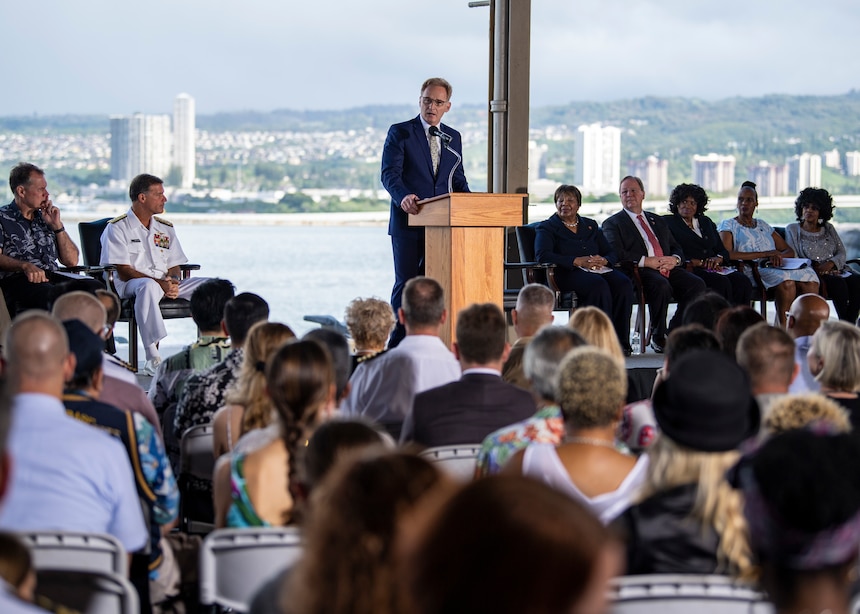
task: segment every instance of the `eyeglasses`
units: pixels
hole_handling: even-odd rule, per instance
[[[438,109],[445,105],[448,101],[423,97],[420,100],[421,104],[426,107],[432,106]]]
[[[571,206],[579,205],[580,204],[578,200],[574,198],[570,198],[572,199],[559,199],[556,203],[557,205],[561,205],[563,204]]]

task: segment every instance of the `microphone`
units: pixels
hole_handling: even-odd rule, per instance
[[[440,137],[444,145],[448,145],[452,142],[453,138],[452,136],[439,129],[438,126],[434,126],[430,125],[428,131],[430,136],[436,137],[436,136]]]
[[[448,194],[453,193],[453,176],[457,166],[462,165],[462,156],[454,149],[450,145],[453,139],[453,137],[440,129],[436,126],[430,125],[428,131],[429,135],[434,137],[439,136],[444,147],[456,157],[457,161],[451,169],[448,179]]]

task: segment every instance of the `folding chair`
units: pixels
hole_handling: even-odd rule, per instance
[[[178,482],[180,493],[180,529],[191,534],[206,534],[214,529],[214,512],[211,487],[215,463],[213,448],[213,427],[208,424],[193,426],[184,432],[180,444],[180,468]],[[209,488],[204,488],[208,482]]]
[[[692,612],[699,614],[773,614],[774,607],[764,599],[764,595],[747,585],[741,584],[726,576],[710,575],[654,574],[652,575],[626,576],[613,579],[609,587],[610,614],[649,614],[653,612],[664,614],[688,614]]]
[[[201,545],[199,573],[200,583],[200,600],[202,605],[215,605],[241,612],[247,612],[253,597],[263,584],[279,573],[297,562],[302,552],[301,537],[297,527],[220,529],[209,534]]]
[[[65,569],[39,569],[37,573],[37,594],[46,597],[54,602],[85,614],[139,614],[140,609],[138,595],[131,583],[123,576],[115,573],[91,570],[85,571],[76,571]]]
[[[466,444],[432,447],[421,452],[420,456],[424,457],[451,476],[462,481],[470,481],[474,476],[476,460],[481,448],[481,443],[475,444]]]
[[[109,572],[126,577],[128,564],[127,555],[121,543],[113,535],[64,531],[31,531],[18,533],[32,551],[34,569],[42,569]]]

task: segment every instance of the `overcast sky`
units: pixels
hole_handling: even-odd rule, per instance
[[[196,98],[198,113],[252,109],[339,109],[371,104],[415,103],[421,81],[428,76],[444,76],[454,84],[453,104],[487,103],[489,8],[468,8],[468,0],[244,0],[233,2],[222,0],[34,0],[25,6],[8,0],[0,4],[2,30],[0,115],[83,113],[171,113],[174,95],[186,91]],[[685,96],[711,99],[768,94],[840,94],[860,85],[860,4],[851,0],[532,0],[531,102],[533,106],[646,96]]]

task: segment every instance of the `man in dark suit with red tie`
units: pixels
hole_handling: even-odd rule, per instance
[[[657,353],[662,353],[668,331],[676,327],[680,322],[687,303],[706,288],[701,279],[683,269],[684,256],[680,246],[674,238],[662,217],[650,212],[643,212],[642,205],[645,195],[643,183],[638,177],[627,176],[621,181],[619,195],[624,209],[605,220],[602,227],[605,236],[620,259],[632,261],[638,264],[646,301],[649,307],[652,332],[651,346]],[[666,321],[669,303],[673,296],[678,300],[677,310],[667,329]]]
[[[394,260],[395,282],[392,290],[391,303],[395,313],[401,305],[401,295],[405,284],[409,279],[424,274],[424,227],[408,227],[408,214],[418,214],[417,201],[448,193],[448,177],[454,169],[451,192],[468,192],[469,188],[461,163],[448,147],[462,155],[462,141],[459,132],[440,122],[450,107],[451,85],[442,78],[430,78],[423,83],[419,100],[419,115],[408,121],[392,125],[389,129],[382,154],[381,181],[391,197],[391,211],[388,233],[391,237]],[[406,333],[399,323],[389,342],[389,347],[395,347]],[[442,131],[442,136],[430,136],[431,127]]]

